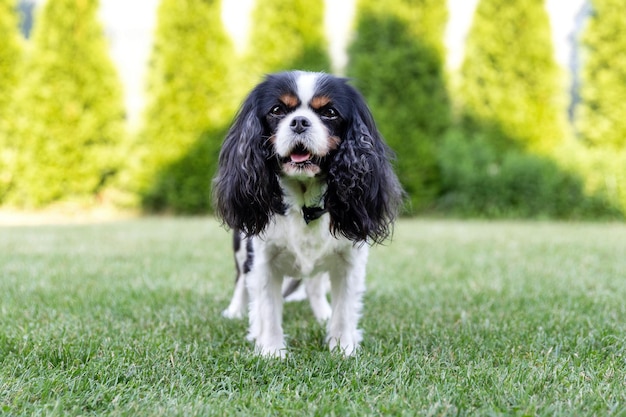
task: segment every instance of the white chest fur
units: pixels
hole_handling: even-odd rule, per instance
[[[263,254],[268,265],[272,269],[283,274],[300,278],[331,270],[338,262],[346,263],[355,249],[354,243],[342,237],[334,237],[330,232],[330,216],[325,214],[307,224],[303,218],[302,207],[321,206],[326,186],[324,182],[314,178],[305,179],[281,178],[281,183],[285,201],[289,207],[284,215],[276,215],[264,233],[255,240],[255,253]]]
[[[292,208],[286,216],[276,216],[273,224],[269,227],[259,243],[264,247],[268,262],[272,269],[281,271],[286,275],[297,277],[305,277],[332,269],[335,264],[342,259],[345,260],[353,246],[352,242],[342,238],[336,238],[329,233],[329,215],[325,214],[320,218],[308,224],[304,220],[301,213]]]

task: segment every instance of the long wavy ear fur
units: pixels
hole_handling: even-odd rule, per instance
[[[391,232],[392,223],[398,213],[404,194],[391,165],[392,151],[385,143],[377,129],[373,118],[362,97],[354,90],[356,110],[344,137],[330,165],[325,205],[331,216],[331,230],[334,235],[342,235],[353,241],[366,241],[379,244],[386,239]]]
[[[218,171],[213,183],[214,204],[217,216],[229,227],[243,231],[248,236],[258,234],[264,230],[274,213],[283,211],[282,194],[277,177],[273,172],[276,168],[271,165],[271,150],[268,143],[268,136],[257,108],[258,87],[246,99],[225,139],[219,156]]]

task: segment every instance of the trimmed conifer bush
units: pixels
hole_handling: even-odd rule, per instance
[[[0,90],[3,94],[0,94],[0,123],[6,120],[5,112],[11,101],[11,92],[14,88],[18,80],[18,67],[22,52],[20,35],[18,29],[18,23],[15,0],[0,0],[0,31],[3,35],[2,40],[2,46],[0,49]]]
[[[443,34],[447,17],[446,3],[435,0],[408,1],[402,0],[379,1],[375,0],[359,0],[357,10],[356,37],[349,50],[350,57],[347,72],[354,80],[356,87],[364,94],[387,141],[397,154],[397,173],[410,198],[411,211],[415,212],[430,205],[439,193],[440,178],[436,155],[438,145],[450,122],[450,109],[445,84]]]
[[[580,94],[581,100],[576,108],[577,154],[578,161],[575,166],[585,174],[588,191],[604,194],[626,214],[626,116],[626,60],[624,56],[626,41],[623,35],[626,25],[626,14],[620,11],[626,10],[626,0],[591,0],[592,12],[582,37],[583,61],[582,78]]]
[[[0,49],[0,167],[0,204],[11,182],[15,154],[6,138],[6,132],[8,128],[9,112],[13,96],[13,91],[19,79],[18,74],[18,67],[20,63],[22,54],[21,41],[18,30],[18,22],[16,10],[16,0],[0,0],[0,33],[4,34],[2,38],[2,45]]]
[[[581,91],[581,101],[577,111],[577,128],[579,137],[590,146],[611,150],[626,149],[626,55],[626,38],[624,34],[626,27],[626,0],[592,0],[592,12],[582,40],[585,53]]]
[[[559,70],[554,57],[549,20],[542,0],[481,0],[478,4],[466,44],[465,57],[461,72],[460,98],[464,114],[464,128],[468,134],[479,134],[500,150],[517,148],[547,155],[565,139],[565,115],[564,98],[559,79]]]
[[[577,155],[568,141],[565,122],[565,109],[558,68],[553,55],[549,22],[542,0],[480,0],[467,42],[466,57],[461,70],[460,100],[462,105],[460,126],[447,136],[439,156],[443,179],[443,196],[439,201],[440,207],[457,213],[491,217],[536,217],[575,218],[620,217],[619,207],[601,190],[590,190],[584,177],[571,161]]]
[[[323,28],[324,0],[275,0],[270,2],[257,1],[251,19],[252,24],[248,49],[245,59],[245,70],[249,77],[248,88],[258,82],[264,74],[287,70],[330,71],[330,60]]]
[[[176,212],[195,213],[209,211],[211,204],[210,182],[215,170],[220,144],[239,97],[233,90],[230,73],[234,58],[231,44],[223,28],[220,17],[220,2],[216,0],[163,0],[159,6],[157,27],[149,70],[148,101],[144,124],[136,139],[134,155],[138,155],[130,171],[132,188],[140,195],[144,208],[151,210],[172,210]]]
[[[9,135],[18,155],[7,202],[18,205],[38,207],[61,200],[70,200],[91,203],[102,191],[110,178],[118,171],[121,162],[118,147],[124,136],[124,114],[120,84],[109,56],[102,27],[97,19],[98,2],[94,0],[47,0],[37,16],[31,47],[27,57],[20,84],[16,92]]]

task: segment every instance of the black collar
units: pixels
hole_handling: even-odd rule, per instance
[[[317,207],[311,207],[303,206],[302,209],[304,219],[307,224],[308,224],[312,221],[316,220],[326,213],[328,212],[325,208]]]

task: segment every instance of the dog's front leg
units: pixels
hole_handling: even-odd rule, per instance
[[[250,325],[248,338],[255,341],[256,352],[264,356],[284,357],[286,353],[282,324],[283,301],[282,296],[282,285],[283,275],[276,274],[261,255],[255,259],[253,269],[247,274],[246,279],[250,301],[249,308],[249,315]]]
[[[331,351],[338,348],[345,356],[352,356],[356,351],[362,338],[361,331],[358,326],[362,305],[362,297],[365,290],[365,283],[366,265],[368,253],[368,246],[362,246],[352,247],[349,251],[339,256],[339,260],[334,268],[330,271],[331,287],[331,298],[332,312],[328,327],[327,340]]]

